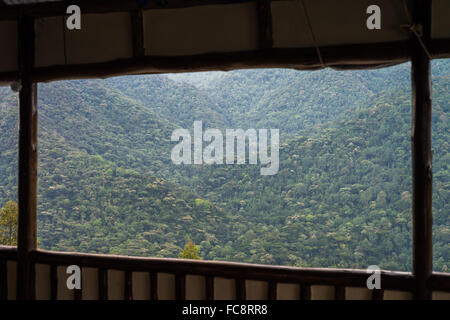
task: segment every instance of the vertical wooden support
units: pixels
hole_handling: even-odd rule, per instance
[[[141,8],[136,10],[132,11],[131,10],[130,14],[132,30],[133,55],[136,58],[142,57],[145,55],[144,38],[143,15]]]
[[[260,49],[268,49],[272,48],[273,44],[272,27],[271,0],[258,0],[257,3],[258,16],[259,28],[259,43]]]
[[[175,292],[176,300],[185,300],[186,284],[186,278],[184,274],[177,274],[175,277],[175,282],[176,290]]]
[[[5,259],[0,259],[0,301],[5,300],[7,300],[8,293],[7,282],[7,260]]]
[[[98,290],[99,300],[108,300],[108,270],[101,268],[99,269],[98,270]]]
[[[345,300],[345,286],[335,286],[335,300]]]
[[[277,282],[273,281],[269,281],[268,286],[268,299],[271,300],[277,300]]]
[[[413,262],[412,271],[416,281],[415,294],[415,299],[430,299],[431,295],[427,287],[427,282],[432,272],[432,161],[431,138],[431,116],[432,112],[431,91],[430,58],[415,35],[412,40],[412,63],[411,67],[412,89],[412,134],[411,138],[412,146],[412,208]],[[413,19],[416,24],[422,25],[423,29],[422,40],[425,46],[429,43],[431,8],[430,0],[415,0]]]
[[[150,300],[158,300],[158,286],[157,273],[150,273]]]
[[[242,301],[246,300],[246,280],[244,279],[237,279],[235,280],[236,290],[236,300]]]
[[[384,290],[382,289],[373,289],[372,292],[372,300],[383,300],[384,294]]]
[[[35,278],[33,264],[30,259],[30,253],[36,249],[37,239],[37,167],[38,163],[37,136],[38,127],[37,116],[37,85],[32,82],[31,73],[34,61],[34,19],[26,16],[21,16],[18,23],[19,39],[19,62],[22,87],[19,94],[19,147],[18,200],[19,204],[18,229],[18,252],[17,275],[17,300],[34,299],[35,295]]]
[[[124,295],[124,299],[127,300],[133,300],[132,293],[132,272],[130,271],[125,271],[125,276]]]
[[[206,279],[206,300],[212,301],[213,299],[214,301],[214,277],[212,276],[207,276]]]
[[[311,300],[311,286],[308,284],[301,284],[300,287],[300,300]]]
[[[57,290],[58,286],[57,271],[57,265],[53,264],[50,267],[50,284],[51,300],[57,300]]]
[[[82,289],[74,289],[74,300],[82,300],[82,294],[83,296],[82,291],[84,289],[80,288]]]

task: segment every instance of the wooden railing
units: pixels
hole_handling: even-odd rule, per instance
[[[239,300],[254,299],[281,299],[288,298],[305,300],[326,298],[341,300],[354,298],[358,299],[411,298],[415,283],[411,273],[405,272],[381,271],[382,290],[368,290],[365,285],[369,275],[366,270],[346,269],[302,268],[216,261],[193,260],[162,258],[147,258],[111,255],[57,252],[41,250],[31,252],[31,258],[34,268],[36,283],[36,298],[53,299],[67,298],[72,299],[120,299],[129,300],[135,298],[136,288],[140,288],[140,298],[153,300],[162,299],[235,299]],[[13,299],[14,281],[14,267],[17,256],[17,248],[0,246],[0,299]],[[450,274],[442,273],[434,273],[428,282],[430,291],[438,292],[437,297],[450,299]],[[76,265],[82,268],[83,284],[81,290],[69,291],[65,286],[66,276],[64,266]],[[142,289],[149,290],[142,294]],[[392,292],[401,293],[394,296]]]

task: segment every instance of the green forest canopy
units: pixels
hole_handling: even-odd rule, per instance
[[[64,81],[39,85],[39,186],[38,215],[40,247],[47,249],[146,256],[178,257],[187,243],[192,240],[203,259],[319,267],[340,267],[363,268],[375,264],[385,269],[411,270],[411,160],[410,145],[411,101],[409,64],[379,70],[303,72],[283,69],[251,70],[178,77],[174,75],[131,76],[100,80]],[[279,128],[281,133],[280,170],[276,176],[260,176],[258,166],[175,166],[170,162],[171,132],[176,128],[191,128],[194,120],[202,120],[206,128]],[[433,162],[434,270],[447,272],[450,265],[450,156],[449,152],[450,60],[433,61]],[[0,207],[17,198],[17,98],[6,88],[0,88]]]

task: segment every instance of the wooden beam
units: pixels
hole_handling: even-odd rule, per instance
[[[34,299],[35,292],[34,285],[35,280],[33,264],[29,258],[30,252],[36,249],[37,239],[37,167],[38,163],[37,136],[38,127],[37,110],[37,85],[32,80],[31,73],[34,61],[34,19],[29,17],[23,16],[19,21],[18,27],[19,41],[19,62],[22,87],[19,94],[19,143],[18,204],[19,208],[18,223],[18,253],[17,276],[17,299],[24,300]]]
[[[132,34],[133,52],[133,56],[136,58],[145,56],[144,37],[143,16],[141,8],[130,12]]]
[[[149,74],[221,70],[228,71],[236,69],[257,68],[291,68],[299,70],[312,70],[322,68],[317,61],[317,54],[314,48],[274,48],[271,49],[241,52],[219,53],[214,53],[186,56],[149,56],[117,60],[108,62],[73,65],[63,65],[37,68],[33,69],[33,80],[37,82],[91,78],[105,78],[115,76],[137,74]],[[327,65],[341,69],[369,69],[398,64],[410,60],[412,43],[408,41],[391,43],[363,44],[321,47],[321,53],[327,60]],[[435,58],[450,57],[450,38],[430,41],[429,51]],[[19,72],[0,72],[0,85],[5,85],[17,79]]]
[[[141,58],[122,59],[110,62],[62,66],[40,67],[33,70],[33,80],[40,82],[60,80],[88,78],[103,78],[122,75],[158,73],[184,72],[222,70],[224,71],[247,68],[264,68],[279,67],[311,70],[323,67],[317,61],[317,51],[313,48],[283,49],[272,49],[241,52],[219,53],[214,53],[186,56],[148,56]],[[378,64],[407,62],[410,58],[410,43],[406,41],[394,44],[387,43],[322,47],[321,51],[329,66],[347,64],[359,65]]]
[[[259,46],[261,50],[272,48],[273,44],[272,27],[271,1],[272,0],[258,0],[257,3],[258,16],[259,28]]]
[[[10,260],[13,261],[17,261],[17,247],[15,246],[8,246],[0,245],[0,259]]]
[[[446,58],[450,58],[450,39],[431,39],[428,44],[428,49],[429,51],[433,57],[433,59]]]
[[[432,160],[431,137],[432,112],[431,91],[431,74],[430,60],[422,45],[416,36],[412,36],[412,58],[411,69],[412,91],[412,134],[411,138],[412,154],[412,211],[413,259],[412,272],[415,279],[415,299],[431,299],[431,293],[426,286],[432,271]],[[426,47],[430,41],[431,1],[425,0],[415,0],[414,4],[413,23],[422,25],[423,29],[422,41]]]
[[[160,1],[148,1],[143,5],[139,5],[137,0],[132,0],[71,0],[70,5],[74,4],[79,6],[83,14],[100,13],[128,12],[140,8],[145,10],[162,9],[177,9],[208,5],[233,5],[233,3],[227,4],[221,4],[213,3],[209,0],[170,0],[166,2]],[[18,18],[21,12],[29,16],[37,18],[57,16],[65,15],[69,4],[63,0],[56,2],[38,3],[10,6],[3,7],[0,13],[0,21],[14,19]],[[243,0],[240,2],[254,2],[254,0]]]
[[[435,291],[439,291],[450,292],[450,275],[449,273],[439,272],[434,272],[431,276],[428,283],[428,286],[427,286],[430,291],[434,290]]]

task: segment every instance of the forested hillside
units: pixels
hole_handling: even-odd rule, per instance
[[[411,102],[409,66],[405,64],[386,69],[338,72],[331,70],[308,72],[274,69],[176,75],[131,76],[101,80],[67,81],[39,85],[39,246],[47,249],[169,257],[177,257],[189,240],[198,244],[201,258],[261,263],[321,267],[366,267],[374,263],[386,269],[411,270],[411,158],[410,154]],[[171,161],[171,133],[176,128],[192,129],[195,120],[202,120],[205,128],[254,128],[281,129],[280,170],[275,176],[260,176],[260,165],[174,165]],[[450,61],[435,61],[433,65],[434,237],[434,270],[447,271],[450,266],[450,151],[449,145]],[[7,88],[0,88],[0,208],[9,200],[17,198],[17,97]]]

